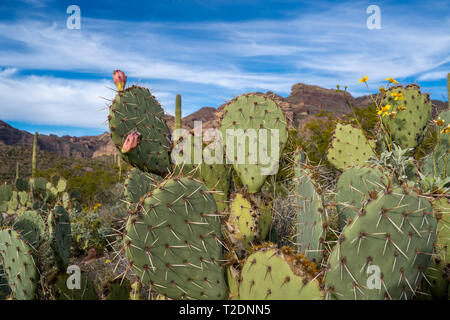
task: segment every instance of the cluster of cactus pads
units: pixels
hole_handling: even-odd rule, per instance
[[[449,111],[444,111],[431,123],[431,101],[414,85],[392,87],[386,91],[381,104],[390,104],[397,117],[383,117],[382,124],[389,132],[388,138],[381,132],[377,140],[368,138],[365,132],[349,123],[338,123],[326,157],[336,177],[334,184],[324,186],[318,170],[300,149],[289,151],[290,163],[284,163],[290,128],[283,110],[275,101],[263,94],[245,94],[231,100],[218,113],[220,135],[209,145],[178,131],[171,135],[162,107],[147,88],[136,86],[126,87],[127,76],[116,69],[114,77],[118,92],[109,109],[108,117],[111,137],[121,157],[132,166],[125,184],[125,201],[128,214],[123,229],[122,250],[116,255],[124,258],[131,278],[116,279],[105,284],[104,299],[141,299],[144,289],[156,299],[306,299],[310,300],[333,299],[417,299],[425,297],[448,300],[450,269],[448,253],[450,199],[448,189],[449,134],[444,130],[450,123]],[[18,177],[14,186],[0,185],[0,283],[0,298],[31,299],[43,296],[39,292],[46,282],[56,299],[96,299],[97,295],[86,275],[81,278],[82,291],[67,290],[65,269],[69,265],[71,236],[68,210],[76,209],[76,194],[67,193],[65,180],[56,177],[49,182],[37,177],[27,181]],[[413,150],[421,146],[427,132],[435,131],[438,140],[432,153],[417,161],[420,165],[416,171],[437,181],[438,177],[445,182],[428,192],[416,178],[399,179],[390,167],[375,164],[372,160],[394,145]],[[294,212],[289,246],[267,241],[274,229],[276,196],[269,186],[275,183],[284,184]],[[223,161],[214,162],[196,161],[198,154],[190,153],[179,162],[180,147],[190,146]],[[48,276],[42,269],[40,254],[52,254],[56,272]],[[181,95],[176,98],[175,129],[181,129]],[[280,163],[289,167],[287,181],[277,181]]]
[[[129,214],[123,235],[123,252],[138,282],[165,299],[416,299],[422,294],[442,298],[448,296],[448,190],[433,195],[423,192],[416,180],[405,183],[386,168],[369,162],[390,145],[381,140],[369,139],[362,129],[338,122],[326,159],[339,171],[336,189],[324,191],[315,169],[300,149],[290,155],[293,176],[289,177],[289,193],[294,199],[295,221],[290,248],[267,241],[274,218],[272,193],[263,189],[268,177],[277,175],[281,156],[288,140],[288,124],[282,108],[264,94],[246,94],[229,101],[219,113],[221,140],[220,157],[227,161],[211,164],[195,163],[193,153],[187,156],[191,161],[178,162],[169,154],[183,145],[192,146],[203,152],[212,147],[178,132],[171,143],[160,105],[147,89],[134,86],[126,88],[119,82],[117,95],[110,109],[109,120],[112,138],[123,158],[133,166],[126,183],[126,198]],[[431,118],[431,104],[427,95],[422,94],[416,85],[393,87],[386,92],[383,103],[389,103],[400,116],[383,124],[391,133],[389,141],[403,148],[417,148],[421,144]],[[175,128],[181,130],[181,98],[178,94],[176,101]],[[448,154],[448,143],[442,140],[435,153]],[[402,107],[392,97],[391,92],[403,94]],[[327,210],[329,206],[338,215],[334,221]],[[429,155],[424,161],[424,172],[429,171]],[[447,123],[449,110],[439,116]],[[435,155],[433,169],[444,167],[440,161],[437,166]],[[268,138],[262,146],[260,137]],[[250,147],[257,145],[257,153]]]
[[[76,192],[69,194],[66,190],[67,184],[64,179],[54,176],[49,183],[44,178],[34,178],[27,180],[20,178],[16,179],[15,188],[8,185],[3,185],[2,190],[8,192],[1,197],[8,205],[3,214],[7,216],[0,228],[0,264],[4,271],[4,275],[7,280],[9,295],[4,297],[22,300],[34,299],[42,297],[44,284],[51,272],[64,272],[69,262],[71,246],[71,229],[67,209],[78,206],[76,199]]]

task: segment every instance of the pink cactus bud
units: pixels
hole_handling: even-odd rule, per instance
[[[118,70],[115,70],[113,73],[113,79],[115,84],[119,91],[123,91],[125,87],[127,79],[126,75],[122,71]]]
[[[127,153],[131,151],[136,148],[141,140],[142,136],[143,135],[135,131],[133,131],[129,133],[122,147],[121,153]]]

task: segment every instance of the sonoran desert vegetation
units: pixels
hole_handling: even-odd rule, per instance
[[[21,178],[19,172],[12,183],[0,186],[0,262],[0,299],[206,299],[359,300],[448,299],[450,271],[448,247],[450,203],[450,110],[445,110],[433,118],[431,100],[416,84],[402,85],[392,78],[373,95],[373,104],[366,109],[355,108],[349,103],[351,117],[339,118],[323,112],[300,129],[292,127],[279,105],[264,94],[244,94],[229,101],[218,116],[222,138],[231,130],[238,130],[249,138],[241,143],[229,145],[231,140],[217,138],[208,144],[181,130],[171,134],[160,104],[147,88],[126,85],[126,75],[117,69],[112,75],[118,91],[109,108],[108,122],[112,140],[121,158],[128,166],[123,166],[124,190],[115,192],[117,202],[103,203],[93,196],[87,202],[82,200],[98,190],[83,188],[83,180],[75,180],[68,172],[40,171],[33,165],[33,176],[29,179]],[[68,270],[81,263],[80,253],[102,252],[104,259],[82,269],[80,289],[68,289]],[[265,132],[269,141],[261,147],[269,158],[267,162],[253,161],[249,146]],[[191,147],[220,161],[195,163],[196,152],[185,152]],[[181,129],[181,96],[176,96],[175,129]],[[369,79],[366,75],[359,82],[369,90]],[[246,161],[236,161],[242,155]]]

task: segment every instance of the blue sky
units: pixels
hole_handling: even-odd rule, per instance
[[[61,135],[88,135],[99,134],[107,130],[106,123],[108,100],[114,97],[112,71],[119,68],[127,73],[130,84],[139,84],[149,87],[168,113],[173,114],[175,95],[179,92],[183,98],[183,114],[188,115],[203,106],[217,107],[237,95],[247,92],[271,90],[283,96],[288,96],[292,85],[299,82],[333,89],[337,84],[348,85],[350,93],[356,96],[367,94],[366,88],[358,83],[358,79],[369,74],[369,84],[374,92],[386,77],[394,77],[403,84],[416,82],[435,99],[447,100],[446,75],[450,70],[450,4],[449,0],[435,1],[314,1],[287,0],[255,1],[251,0],[231,1],[220,0],[198,1],[183,0],[95,1],[10,0],[0,2],[0,119],[24,130]],[[67,7],[74,4],[81,8],[81,30],[66,29]],[[381,12],[381,29],[369,30],[366,25],[368,5],[379,5]]]

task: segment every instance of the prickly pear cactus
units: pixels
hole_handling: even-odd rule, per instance
[[[4,228],[0,230],[0,259],[3,263],[3,267],[7,277],[9,286],[12,292],[13,297],[18,300],[30,300],[35,298],[39,276],[38,270],[36,268],[32,253],[32,248],[23,239],[21,235],[12,229],[8,228]]]
[[[417,288],[430,262],[436,235],[437,222],[430,204],[427,200],[414,194],[408,194],[401,189],[395,189],[391,191],[387,190],[377,200],[369,202],[367,206],[363,208],[351,224],[347,225],[338,239],[338,243],[330,255],[328,263],[329,267],[325,275],[326,291],[326,299],[374,300],[381,299],[409,299],[415,296]]]
[[[391,105],[389,112],[397,112],[393,118],[386,116],[383,117],[383,122],[387,129],[392,135],[392,141],[403,149],[414,148],[418,146],[423,140],[425,129],[432,115],[432,104],[428,94],[421,94],[419,85],[411,84],[404,87],[401,85],[394,86],[387,90],[381,102],[381,106]],[[401,94],[402,98],[394,95]]]
[[[226,148],[227,163],[232,163],[242,183],[247,189],[248,193],[254,193],[259,191],[265,180],[268,175],[273,175],[278,171],[279,159],[287,141],[287,123],[285,117],[281,108],[272,100],[263,95],[251,94],[246,94],[238,97],[229,102],[224,109],[220,129],[224,144]],[[235,141],[231,146],[226,140]],[[230,135],[227,140],[227,129],[234,132],[229,131]],[[266,141],[262,135],[266,134]],[[278,135],[278,144],[275,136]],[[231,133],[235,133],[234,137]]]
[[[145,172],[150,172],[161,175],[167,172],[170,165],[169,151],[170,143],[169,130],[164,119],[164,111],[154,96],[145,88],[133,86],[118,93],[110,107],[110,111],[108,119],[112,140],[124,160],[136,167]],[[123,150],[123,146],[128,136],[133,133],[137,135],[141,138],[131,150]]]
[[[41,216],[35,211],[25,211],[25,212],[17,216],[12,226],[15,231],[19,232],[24,239],[34,248],[36,248],[45,240],[45,236],[46,228],[45,223]]]
[[[303,255],[294,255],[289,248],[285,247],[279,249],[274,246],[263,247],[248,256],[241,273],[241,282],[239,288],[240,300],[318,300],[323,299],[323,293],[320,288],[319,275],[314,264],[310,263]]]
[[[155,188],[162,179],[160,176],[154,174],[143,172],[136,168],[133,168],[130,172],[125,182],[125,188],[124,193],[126,200],[130,206],[134,205],[138,203],[142,197]]]
[[[339,178],[336,191],[336,204],[339,216],[339,225],[342,230],[347,223],[351,221],[356,217],[363,206],[370,200],[374,200],[378,198],[380,192],[383,192],[388,184],[388,179],[382,172],[380,169],[368,167],[355,167],[345,170]]]
[[[222,257],[221,227],[216,205],[214,199],[203,184],[191,178],[177,178],[164,181],[161,185],[145,198],[142,205],[138,207],[137,213],[130,216],[126,226],[126,233],[124,241],[125,254],[140,281],[159,293],[174,299],[186,298],[201,299],[226,299],[228,296],[224,273],[220,264]]]
[[[328,161],[334,165],[338,169],[343,170],[355,166],[363,166],[371,156],[375,156],[374,151],[376,144],[375,140],[366,140],[362,131],[358,128],[354,128],[350,125],[344,125],[337,123],[330,148],[328,149],[327,156]]]
[[[229,233],[229,237],[233,244],[247,248],[247,249],[252,247],[254,243],[263,240],[267,237],[272,221],[272,213],[269,205],[258,195],[246,195],[241,193],[232,194],[229,217],[226,224],[227,229]]]
[[[58,205],[49,213],[48,220],[48,225],[50,237],[50,242],[59,270],[65,270],[68,264],[71,252],[71,241],[72,243],[71,227],[69,215],[62,205]]]
[[[326,237],[325,212],[322,202],[321,196],[319,195],[313,182],[311,173],[299,163],[296,163],[294,170],[295,177],[293,181],[295,189],[296,205],[296,242],[299,252],[303,253],[306,258],[319,263],[323,257],[323,243]]]

